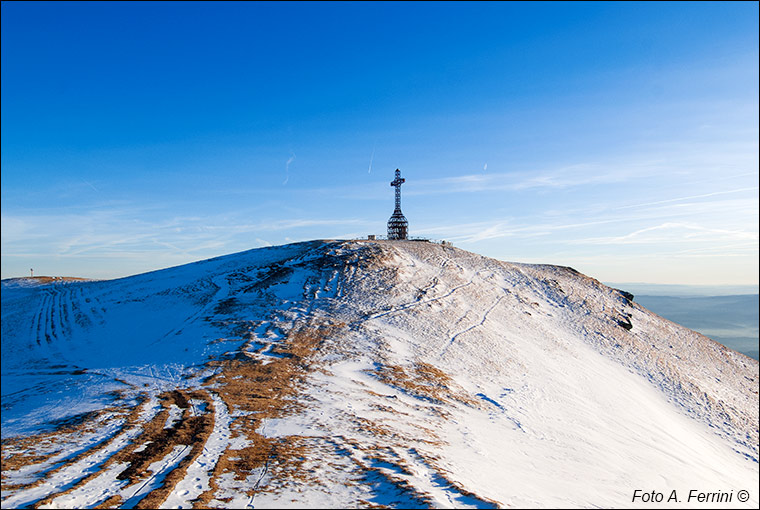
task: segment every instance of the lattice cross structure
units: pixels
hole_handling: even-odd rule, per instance
[[[396,168],[395,175],[395,179],[389,184],[395,188],[395,208],[393,213],[388,222],[388,240],[403,240],[408,238],[408,223],[401,210],[401,184],[405,183],[405,179],[401,177],[400,170]]]

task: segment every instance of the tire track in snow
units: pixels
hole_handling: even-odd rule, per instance
[[[42,324],[43,334],[48,344],[60,347],[57,343],[67,337],[70,332],[68,310],[65,301],[70,301],[70,290],[58,288],[61,284],[52,283],[50,287],[45,289],[45,297],[42,305],[43,309],[40,319],[40,323]]]
[[[47,301],[45,316],[46,338],[49,344],[53,345],[57,342],[56,314],[59,313],[58,308],[59,304],[57,299],[59,294],[53,286],[47,291],[49,297]]]
[[[92,474],[71,489],[60,495],[54,495],[42,502],[47,507],[56,508],[91,507],[98,505],[110,506],[117,504],[121,508],[133,508],[154,491],[161,488],[165,480],[182,462],[185,457],[193,451],[193,447],[186,442],[184,438],[177,441],[178,435],[182,433],[175,423],[167,427],[165,418],[170,417],[172,408],[180,409],[176,404],[183,394],[179,393],[177,397],[173,397],[170,405],[154,406],[147,411],[154,411],[152,415],[146,415],[142,425],[141,444],[133,442],[128,447],[105,463],[98,472]],[[157,451],[149,453],[147,458],[142,457],[138,452],[145,452],[150,446],[157,447]],[[174,434],[162,435],[165,429],[173,429]],[[171,451],[162,450],[163,445],[172,446]],[[156,506],[149,501],[147,507]],[[154,398],[150,400],[158,404]],[[158,407],[161,411],[155,412]],[[180,420],[182,426],[184,420]]]
[[[59,319],[64,340],[68,341],[71,340],[72,333],[71,322],[72,309],[71,302],[71,297],[72,291],[67,284],[61,288],[60,295],[61,313]]]
[[[32,506],[54,494],[64,492],[76,486],[101,468],[112,456],[125,447],[136,437],[142,433],[142,427],[138,424],[99,445],[84,456],[56,470],[49,472],[45,479],[14,494],[1,502],[4,508],[12,508]],[[143,404],[145,408],[140,415],[140,420],[146,421],[152,418],[151,411],[148,407],[153,403],[152,399]]]
[[[51,323],[54,334],[54,338],[57,342],[70,339],[71,333],[70,317],[69,314],[70,306],[67,306],[71,299],[71,290],[66,287],[65,284],[59,283],[53,285],[52,289],[53,295],[53,303],[51,313]]]
[[[211,489],[210,485],[211,473],[214,469],[219,458],[226,449],[230,441],[230,416],[227,408],[223,400],[213,392],[209,392],[214,408],[214,424],[212,432],[204,444],[203,451],[187,468],[185,477],[175,485],[171,492],[159,508],[192,508],[192,501],[205,492]]]
[[[43,310],[41,316],[41,327],[43,338],[49,346],[52,342],[52,330],[50,326],[50,319],[52,312],[52,297],[50,292],[46,289],[43,305]]]
[[[118,483],[115,489],[111,480],[115,480],[118,475],[127,465],[123,463],[119,463],[104,470],[89,483],[84,484],[67,493],[55,498],[51,501],[40,503],[37,508],[92,508],[98,505],[118,491]]]
[[[111,416],[98,423],[97,431],[91,432],[64,434],[63,441],[65,445],[59,448],[42,454],[39,462],[22,466],[18,469],[12,469],[6,465],[7,470],[3,470],[3,484],[14,485],[25,485],[29,486],[37,482],[48,473],[58,469],[66,463],[74,461],[115,436],[123,429],[125,419]],[[43,436],[34,440],[38,444],[43,444],[50,441],[49,436]],[[34,454],[28,450],[24,453]],[[24,481],[33,478],[31,482]],[[76,436],[79,439],[71,439]]]
[[[45,300],[46,295],[40,299],[32,321],[31,336],[36,342],[38,346],[42,346],[41,342],[42,334],[41,329],[44,318]]]
[[[61,316],[67,340],[71,339],[74,323],[74,302],[73,298],[75,291],[68,287],[68,285],[63,289],[62,304],[63,312]]]
[[[61,301],[61,291],[56,288],[56,284],[53,284],[52,291],[53,291],[51,313],[50,318],[53,335],[57,342],[63,336],[62,319],[63,309]]]
[[[133,508],[153,490],[161,485],[166,476],[173,471],[192,450],[191,445],[178,445],[162,459],[150,465],[148,469],[153,474],[144,481],[139,482],[121,492],[121,497],[125,500],[121,507],[126,508]]]

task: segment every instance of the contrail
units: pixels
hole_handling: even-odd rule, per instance
[[[375,149],[376,145],[373,145],[373,148],[369,165],[368,173],[371,173],[373,159],[374,157]]]
[[[289,179],[289,167],[292,162],[296,159],[296,155],[295,154],[291,152],[291,156],[286,162],[286,177],[284,181],[283,180],[283,185],[287,184],[287,183]]]

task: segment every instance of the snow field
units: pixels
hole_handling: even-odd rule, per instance
[[[750,490],[750,501],[724,507],[758,507],[757,401],[758,363],[660,318],[598,282],[566,268],[500,262],[437,244],[406,242],[315,242],[251,251],[115,281],[29,287],[3,285],[3,405],[3,438],[30,433],[40,417],[61,418],[98,407],[100,396],[119,388],[121,403],[143,392],[153,396],[141,406],[138,426],[80,438],[77,451],[92,450],[74,461],[53,452],[47,460],[3,473],[3,485],[13,480],[26,486],[3,491],[3,506],[90,507],[112,501],[129,508],[150,497],[164,508],[187,508],[202,501],[210,507],[350,507],[371,505],[443,508],[637,506],[630,501],[634,491]],[[213,412],[213,427],[205,428],[203,449],[190,461],[191,444],[177,443],[147,461],[129,483],[118,477],[128,466],[107,460],[130,443],[133,455],[150,446],[138,436],[162,412],[156,432],[183,426],[183,405],[163,403],[155,396],[178,389],[185,396],[191,417]],[[237,365],[260,381],[244,395],[225,394],[220,377]],[[259,437],[273,445],[265,461],[235,464],[237,450],[255,449]],[[49,386],[46,381],[60,381],[61,398],[27,389]],[[289,370],[299,382],[290,386],[266,370]],[[223,466],[249,466],[235,473]]]

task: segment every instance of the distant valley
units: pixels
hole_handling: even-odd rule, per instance
[[[758,294],[752,295],[708,296],[693,297],[638,295],[634,298],[643,306],[663,317],[692,329],[750,357],[758,360],[758,340],[759,336],[758,325]]]
[[[756,286],[699,286],[610,283],[608,284],[635,294],[635,301],[664,318],[685,326],[746,355],[758,360],[760,329],[759,298]]]

